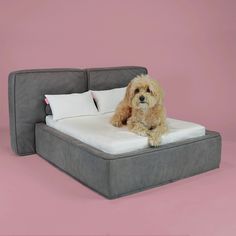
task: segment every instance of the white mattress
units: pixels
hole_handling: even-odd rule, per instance
[[[114,154],[119,154],[136,150],[148,147],[148,138],[146,137],[140,136],[128,131],[127,127],[117,128],[112,126],[109,121],[113,113],[109,113],[96,116],[87,116],[70,118],[54,121],[50,115],[46,117],[46,124],[51,127],[75,138],[85,143],[103,151],[107,153]],[[167,119],[169,129],[168,133],[164,134],[161,139],[161,145],[197,137],[205,135],[205,127],[194,123],[174,119],[168,118]]]

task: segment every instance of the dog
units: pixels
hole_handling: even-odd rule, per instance
[[[166,114],[165,109],[163,103],[163,91],[158,82],[152,79],[147,75],[142,74],[136,77],[128,84],[125,95],[124,99],[119,103],[116,109],[114,114],[111,119],[111,124],[116,127],[120,127],[126,124],[130,131],[142,136],[148,136],[149,145],[153,147],[157,147],[160,143],[162,135],[167,132],[168,129],[166,119]]]

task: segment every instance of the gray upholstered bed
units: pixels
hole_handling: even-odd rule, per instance
[[[9,103],[10,123],[11,145],[16,154],[22,156],[36,153],[57,167],[75,178],[85,185],[106,197],[111,199],[161,185],[214,169],[219,167],[221,155],[221,137],[219,133],[212,131],[207,131],[205,136],[190,139],[161,146],[158,148],[147,148],[140,150],[123,154],[113,155],[101,151],[50,127],[45,124],[45,105],[43,102],[45,94],[58,94],[77,93],[84,92],[88,90],[102,90],[123,87],[127,85],[132,78],[139,74],[143,74],[147,73],[147,68],[131,66],[133,67],[100,68],[98,69],[61,69],[27,70],[12,72],[9,76]]]

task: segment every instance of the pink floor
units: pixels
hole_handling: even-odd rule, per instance
[[[115,200],[108,200],[88,189],[70,177],[53,167],[36,155],[18,158],[9,148],[9,138],[7,130],[1,130],[0,149],[0,235],[97,235],[101,236],[120,235],[191,236],[236,236],[236,160],[235,156],[236,142],[223,142],[222,161],[220,169],[203,174],[147,191]]]

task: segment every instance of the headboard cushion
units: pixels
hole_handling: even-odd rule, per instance
[[[78,92],[83,92],[87,90],[87,79],[85,73],[85,71],[77,69],[46,69],[44,70],[29,70],[13,72],[9,75],[9,111],[10,123],[11,145],[13,150],[19,155],[26,155],[35,153],[35,144],[34,135],[35,123],[44,122],[45,118],[45,103],[43,102],[45,94],[62,94]]]
[[[45,111],[44,94],[60,94],[79,93],[87,91],[88,89],[95,90],[103,90],[127,86],[127,85],[137,74],[147,74],[147,69],[143,67],[130,66],[132,67],[123,67],[103,68],[87,69],[83,70],[77,69],[46,69],[24,70],[10,73],[8,82],[10,127],[11,145],[13,150],[19,155],[27,155],[35,153],[35,124],[41,122],[45,122]]]
[[[117,88],[123,87],[127,86],[130,81],[131,80],[136,76],[142,74],[147,74],[147,69],[143,67],[133,66],[125,67],[119,67],[101,68],[87,69],[88,83],[88,88],[91,90],[103,90]]]

